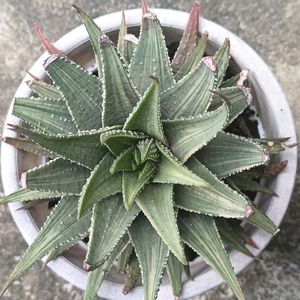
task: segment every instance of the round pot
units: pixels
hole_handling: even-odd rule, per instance
[[[223,43],[225,37],[229,37],[231,42],[232,69],[251,69],[249,81],[255,96],[255,104],[265,136],[273,138],[291,136],[294,143],[296,135],[292,117],[286,100],[279,85],[267,66],[254,50],[232,33],[220,26],[208,20],[201,19],[200,31],[209,31],[208,55],[212,53]],[[293,148],[278,155],[274,160],[289,160],[288,167],[275,179],[267,184],[281,197],[272,202],[272,197],[258,194],[255,200],[277,226],[279,225],[287,209],[293,189],[296,171],[297,157],[297,149]],[[20,189],[20,176],[21,172],[41,162],[42,158],[18,150],[2,142],[1,167],[4,190],[6,195]],[[85,288],[87,277],[87,273],[81,268],[86,249],[83,245],[77,245],[66,251],[64,255],[49,263],[49,267],[60,276],[81,289]],[[79,26],[56,42],[55,46],[65,52],[74,60],[89,69],[95,68],[95,64],[87,33],[83,26]],[[198,258],[191,265],[191,271],[194,276],[193,282],[183,277],[183,290],[182,299],[186,299],[203,293],[220,284],[223,279]],[[12,215],[24,238],[30,244],[36,236],[43,221],[48,213],[46,206],[41,206],[28,210],[15,210],[21,207],[22,203],[10,203],[9,207]],[[161,9],[153,9],[158,16],[164,29],[167,43],[179,41],[188,18],[188,14],[183,12]],[[100,297],[113,300],[139,300],[143,298],[143,289],[141,285],[136,287],[131,293],[125,296],[122,293],[122,276],[113,269],[102,285],[98,293]],[[116,40],[121,18],[121,11],[97,18],[96,22],[112,39]],[[257,256],[270,241],[272,236],[258,229],[252,229],[252,238],[260,249],[250,249]],[[138,35],[141,18],[141,9],[125,11],[129,31]],[[251,263],[252,259],[236,251],[230,251],[229,256],[237,274]],[[48,54],[44,53],[31,68],[30,72],[40,78],[44,78],[46,75],[42,65]],[[160,290],[158,299],[172,299],[172,291],[168,280],[164,277]],[[25,77],[16,93],[16,97],[26,97],[31,95],[31,91],[25,82],[31,78]],[[20,120],[11,115],[12,105],[6,119],[6,124],[20,124]],[[5,125],[4,136],[14,136],[13,132],[9,131]]]

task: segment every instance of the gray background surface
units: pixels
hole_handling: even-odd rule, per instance
[[[262,1],[256,0],[249,1],[245,0],[235,1],[231,0],[202,0],[202,15],[207,18],[216,22],[235,33],[251,45],[263,58],[267,62],[279,81],[286,95],[292,109],[297,129],[300,123],[300,0],[266,0]],[[44,1],[40,0],[0,0],[0,130],[2,131],[5,114],[16,89],[25,73],[42,52],[41,48],[32,30],[32,20],[36,20],[53,41],[81,23],[70,6],[75,1],[63,0]],[[298,173],[292,203],[281,227],[281,233],[276,236],[261,256],[239,275],[239,279],[248,299],[281,300],[300,299],[300,236],[299,171]],[[14,299],[74,300],[82,299],[82,292],[57,276],[47,269],[42,272],[39,263],[29,271],[20,281],[16,281],[2,299]],[[21,254],[25,251],[26,245],[12,220],[7,207],[0,206],[0,286],[4,282]],[[126,9],[138,7],[138,1],[127,0],[122,2],[114,0],[108,1],[101,0],[87,1],[80,0],[75,2],[94,17],[121,9],[121,5]],[[176,9],[188,11],[191,1],[149,0],[150,6]],[[193,299],[197,300],[234,299],[231,293],[224,285],[204,295]],[[2,188],[0,182],[0,195],[2,195]]]

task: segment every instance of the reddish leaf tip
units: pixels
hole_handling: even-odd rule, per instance
[[[83,264],[83,269],[87,271],[88,272],[92,271],[92,268],[90,264],[88,264],[85,260]]]
[[[252,215],[254,211],[250,205],[246,205],[245,212],[245,217],[248,218]]]
[[[51,43],[43,32],[38,24],[34,21],[33,22],[33,26],[38,38],[40,41],[45,50],[48,51],[49,54],[55,54],[60,56],[64,56],[64,53],[58,49]]]
[[[155,21],[159,20],[158,19],[156,14],[152,12],[148,11],[144,14],[143,15],[143,19],[147,19]]]
[[[253,241],[251,237],[247,238],[245,238],[245,243],[251,246],[256,249],[258,249],[258,248],[257,244]]]
[[[148,6],[146,0],[141,0],[141,6],[143,15],[145,15],[149,10],[148,11]]]
[[[217,65],[213,57],[209,56],[202,58],[201,60],[211,71],[216,72],[217,68]]]
[[[240,72],[239,77],[239,78],[237,82],[237,86],[243,86],[248,78],[249,72],[249,70],[245,69],[244,69]]]
[[[25,172],[21,174],[20,184],[22,188],[26,189],[28,188],[27,183],[27,173]]]
[[[186,28],[192,30],[198,31],[199,24],[200,10],[200,3],[197,1],[195,1],[192,6],[190,12],[190,14],[188,22]]]
[[[243,86],[238,86],[243,92],[245,94],[248,105],[250,105],[253,101],[253,96],[251,92],[251,89],[247,87]]]

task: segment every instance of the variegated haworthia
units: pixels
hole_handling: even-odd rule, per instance
[[[240,300],[244,297],[222,242],[248,255],[252,255],[243,242],[256,246],[238,222],[244,220],[271,233],[277,232],[277,228],[252,202],[243,192],[250,191],[273,193],[256,181],[260,176],[275,175],[284,168],[285,163],[264,169],[270,154],[283,150],[283,140],[263,140],[244,137],[228,132],[228,125],[235,126],[235,121],[252,102],[251,90],[245,86],[247,70],[229,79],[227,70],[230,60],[230,43],[227,39],[214,56],[204,56],[209,33],[199,34],[199,2],[194,3],[183,37],[173,59],[169,58],[165,39],[158,17],[148,9],[146,2],[142,1],[143,15],[139,39],[127,33],[124,12],[117,48],[86,13],[74,6],[87,30],[98,66],[98,76],[91,74],[49,43],[42,31],[35,25],[39,38],[50,55],[44,66],[52,82],[51,86],[35,78],[28,83],[34,92],[34,98],[16,98],[13,113],[27,125],[20,127],[10,125],[19,135],[18,139],[6,138],[6,142],[20,149],[49,157],[47,163],[22,174],[22,189],[0,200],[0,204],[16,201],[28,201],[27,207],[60,198],[58,205],[53,209],[35,241],[20,260],[2,290],[2,295],[12,282],[41,258],[53,259],[84,237],[89,236],[88,249],[83,266],[89,273],[85,299],[94,299],[103,279],[116,259],[120,270],[128,274],[123,293],[129,293],[141,275],[145,300],[156,300],[163,274],[166,269],[173,288],[174,296],[177,300],[182,290],[182,271],[188,269],[191,248],[219,273]]]

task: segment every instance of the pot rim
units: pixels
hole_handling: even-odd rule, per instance
[[[265,97],[268,101],[267,105],[274,120],[285,120],[276,123],[278,136],[290,136],[292,144],[296,142],[296,135],[292,115],[284,95],[278,83],[266,64],[253,49],[237,36],[214,22],[201,18],[200,27],[201,32],[209,31],[209,40],[220,45],[226,37],[229,37],[232,47],[231,53],[238,65],[244,68],[253,70],[250,75],[252,80],[258,82]],[[292,193],[295,179],[297,162],[297,147],[281,153],[280,159],[289,161],[288,167],[277,178],[275,189],[277,194],[282,195],[282,199],[272,199],[266,213],[276,225],[280,225],[288,206]],[[19,184],[17,171],[18,167],[17,150],[8,144],[2,143],[1,147],[1,166],[3,186],[5,194],[9,194],[19,189]],[[206,272],[201,273],[191,281],[187,281],[183,284],[182,299],[186,299],[205,292],[223,282],[220,276],[210,269]],[[71,263],[65,257],[60,257],[48,264],[51,269],[64,279],[81,289],[85,289],[87,277],[87,273]],[[18,203],[10,203],[9,208],[16,224],[28,244],[32,243],[38,233],[38,229],[27,209],[16,211],[22,205]],[[123,296],[122,291],[122,285],[105,280],[97,294],[101,297],[111,300],[117,299],[122,300],[137,300],[143,298],[143,287],[136,287],[129,295]],[[55,46],[67,54],[88,40],[88,35],[82,24],[65,35],[56,42]],[[157,14],[162,26],[184,30],[188,17],[188,13],[184,12],[166,9],[151,9]],[[106,33],[120,28],[121,12],[115,12],[96,18],[95,21]],[[255,256],[259,255],[271,240],[272,236],[260,230],[254,230],[252,237],[260,249],[251,249]],[[230,258],[236,273],[247,267],[253,259],[233,250],[230,254]],[[141,9],[125,10],[126,19],[128,27],[139,26],[141,19]],[[45,73],[42,64],[49,55],[45,52],[34,64],[30,71],[41,79]],[[15,134],[7,129],[7,123],[18,124],[21,120],[11,115],[13,102],[6,118],[3,136],[15,136]],[[25,82],[31,78],[27,74],[16,92],[15,97],[27,96],[32,92]],[[157,299],[171,299],[172,293],[170,285],[162,285]],[[272,105],[271,101],[276,101],[276,106]],[[258,106],[267,104],[256,103]],[[243,54],[241,58],[239,52]]]

